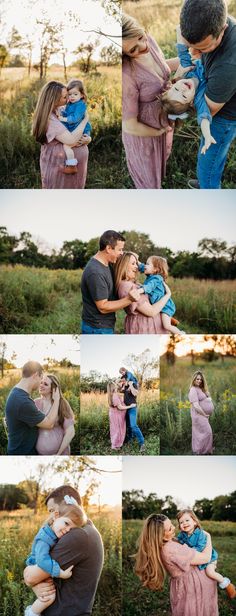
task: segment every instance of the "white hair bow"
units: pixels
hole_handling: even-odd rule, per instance
[[[64,501],[65,501],[67,505],[78,505],[78,504],[74,497],[68,496],[70,495],[65,495],[64,497]]]

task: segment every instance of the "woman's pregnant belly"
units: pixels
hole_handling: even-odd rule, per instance
[[[39,455],[52,455],[57,454],[59,448],[61,444],[64,434],[63,430],[61,426],[55,426],[52,430],[39,429],[39,433],[36,446],[36,449]]]
[[[211,398],[206,398],[200,401],[200,405],[202,409],[206,414],[210,416],[214,410],[214,406],[212,401]]]

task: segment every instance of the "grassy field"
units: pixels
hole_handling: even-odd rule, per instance
[[[2,265],[0,269],[0,333],[50,333],[71,334],[80,332],[82,306],[81,301],[80,286],[82,270],[50,270],[43,268],[32,268],[19,265],[14,267]],[[236,329],[236,281],[222,281],[200,280],[190,278],[174,279],[170,277],[168,280],[177,309],[176,315],[180,322],[180,328],[189,333],[234,333]],[[117,314],[116,333],[124,333],[124,325],[125,313],[121,311]]]
[[[176,55],[175,43],[176,39],[175,29],[179,22],[180,8],[182,4],[182,0],[175,0],[171,3],[170,0],[139,0],[136,2],[129,0],[123,0],[123,10],[136,18],[139,22],[154,38],[164,53],[166,59]],[[173,148],[171,155],[167,165],[167,174],[162,186],[164,188],[178,188],[182,189],[187,188],[187,184],[188,180],[196,177],[196,161],[200,132],[195,118],[190,118],[175,132]],[[222,188],[236,188],[236,148],[234,142],[231,146],[224,174]],[[124,158],[123,161],[123,183],[126,188],[134,188],[128,173]],[[235,0],[231,0],[227,2],[230,15],[236,16],[236,9]]]
[[[79,385],[79,376],[80,374],[79,369],[63,368],[57,368],[51,372],[59,377],[62,390],[64,396],[69,403],[75,415],[75,436],[71,443],[71,453],[75,455],[79,453],[79,412],[80,408]],[[3,422],[5,405],[7,397],[10,391],[20,379],[20,371],[16,371],[14,370],[12,375],[10,370],[1,381],[0,388],[0,455],[5,455],[7,446],[7,436]],[[34,392],[32,396],[34,398],[38,397],[38,392]]]
[[[214,455],[236,455],[235,441],[236,419],[236,358],[226,358],[223,363],[220,359],[210,363],[198,359],[193,367],[190,358],[178,358],[173,366],[168,366],[164,358],[161,358],[160,378],[161,386],[161,454],[166,455],[191,455],[191,427],[190,404],[188,400],[188,391],[193,373],[198,369],[203,369],[215,409],[210,421],[213,432],[214,450]]]
[[[27,69],[17,68],[7,68],[2,70],[0,85],[1,119],[0,124],[0,188],[41,188],[39,165],[40,147],[31,135],[31,126],[32,118],[39,92],[44,83],[38,79],[38,71],[33,71],[30,80],[27,76]],[[92,130],[92,141],[88,148],[90,153],[86,188],[122,188],[121,161],[121,69],[119,65],[115,67],[99,67],[97,72],[85,77],[82,76],[88,95],[88,108]],[[63,70],[57,67],[51,67],[48,72],[47,81],[54,79],[64,82]],[[69,69],[68,74],[68,80],[78,75],[78,70]]]
[[[45,512],[34,516],[32,511],[26,510],[22,511],[18,510],[9,515],[1,511],[0,518],[1,522],[0,529],[0,616],[22,616],[24,609],[33,599],[33,594],[23,583],[22,576],[26,558],[29,553],[33,538],[46,516]],[[102,536],[105,550],[105,562],[97,593],[93,612],[93,616],[110,616],[111,612],[115,616],[120,616],[121,608],[121,521],[111,512],[102,514],[92,518]]]
[[[123,525],[123,573],[122,577],[123,583],[123,608],[122,612],[123,616],[150,616],[171,616],[169,597],[169,584],[167,579],[163,592],[155,592],[142,588],[139,580],[133,571],[133,561],[132,556],[136,550],[136,543],[142,528],[142,520],[124,520]],[[236,540],[236,523],[222,522],[208,522],[202,522],[202,527],[207,531],[211,533],[213,546],[219,553],[218,566],[218,570],[234,580],[236,576],[235,560]],[[235,612],[235,602],[230,602],[227,598],[224,591],[218,591],[219,603],[219,616],[232,616]]]
[[[109,431],[108,401],[106,393],[81,393],[81,403],[80,424],[81,442],[80,453],[99,455],[106,455],[117,454],[117,450],[111,450]],[[145,439],[145,455],[159,455],[159,408],[158,391],[143,391],[139,392],[137,407],[138,405],[138,424],[142,432]],[[137,455],[139,452],[139,446],[136,440],[124,445],[120,451],[123,455]]]

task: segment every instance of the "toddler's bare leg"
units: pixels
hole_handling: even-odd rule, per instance
[[[214,561],[214,562],[207,565],[206,569],[206,573],[208,577],[212,579],[217,581],[218,583],[222,583],[224,579],[224,576],[223,576],[219,573],[216,571],[217,563],[217,561]]]
[[[163,326],[166,330],[172,332],[170,333],[176,334],[181,333],[181,330],[176,327],[177,326],[171,325],[171,317],[165,313],[161,313],[162,322]]]
[[[46,601],[41,601],[41,600],[37,598],[35,602],[32,604],[31,609],[34,614],[39,615],[45,610],[54,602],[55,598],[51,599],[49,599]]]
[[[73,149],[68,146],[69,145],[64,144],[63,146],[67,161],[69,159],[73,159],[75,158],[74,154]]]

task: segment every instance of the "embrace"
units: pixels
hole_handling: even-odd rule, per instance
[[[141,453],[145,452],[144,438],[142,433],[137,424],[137,408],[138,382],[135,376],[129,371],[125,367],[121,367],[119,371],[121,376],[121,378],[108,384],[107,388],[109,408],[110,436],[112,449],[119,449],[123,446],[124,441],[128,443],[133,438],[137,439]]]
[[[8,438],[8,446],[7,451],[8,455],[70,455],[70,443],[75,434],[74,423],[74,414],[69,404],[62,394],[59,380],[57,376],[52,374],[43,374],[43,368],[38,362],[29,361],[22,367],[22,377],[18,384],[11,390],[6,402],[5,413]],[[41,396],[33,400],[31,396],[32,392],[38,390]]]
[[[37,598],[32,605],[28,606],[25,611],[25,616],[35,616],[43,613],[47,616],[77,616],[77,615],[86,616],[91,614],[98,584],[102,569],[104,556],[102,539],[96,528],[88,518],[82,506],[80,495],[76,489],[68,485],[64,485],[57,488],[47,496],[45,503],[50,516],[39,530],[34,539],[30,554],[26,562],[27,566],[24,572],[25,583],[32,588]]]
[[[166,171],[166,163],[171,153],[173,137],[173,123],[177,118],[184,119],[189,111],[195,111],[202,135],[197,160],[197,178],[189,181],[188,188],[207,189],[219,189],[229,149],[236,135],[236,19],[227,15],[227,8],[225,0],[185,0],[180,13],[180,27],[177,27],[177,57],[165,60],[162,52],[157,43],[141,26],[135,19],[123,13],[122,24],[123,80],[123,140],[128,170],[136,188],[161,188],[161,183]],[[172,83],[170,80],[171,71],[176,71]]]
[[[216,571],[218,554],[212,546],[210,534],[203,530],[199,521],[194,512],[188,508],[178,513],[177,520],[180,531],[175,539],[175,527],[169,518],[161,513],[153,513],[145,520],[139,543],[136,559],[135,572],[141,580],[144,587],[154,591],[159,591],[163,589],[166,573],[170,576],[170,599],[172,616],[218,616],[217,582],[221,589],[225,590],[230,599],[234,599],[236,595],[235,587],[228,578]]]
[[[83,303],[82,322],[82,334],[114,334],[116,311],[124,309],[126,313],[125,322],[125,334],[184,333],[177,328],[178,321],[174,318],[175,310],[175,305],[172,299],[170,290],[166,283],[168,272],[167,260],[162,257],[154,255],[149,257],[146,264],[139,262],[137,254],[130,251],[124,252],[125,238],[119,233],[113,230],[108,230],[103,233],[99,241],[99,250],[87,263],[82,276],[81,287]],[[143,284],[137,283],[136,279],[139,271],[146,274],[146,278]]]

